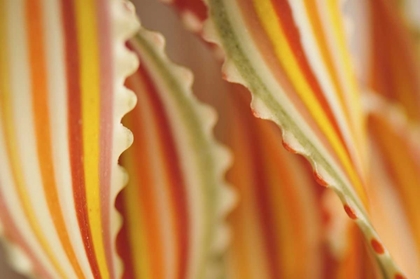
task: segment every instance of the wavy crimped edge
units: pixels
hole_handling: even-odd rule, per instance
[[[375,257],[385,278],[393,278],[396,276],[405,276],[402,271],[393,260],[389,252],[383,244],[368,218],[364,208],[359,207],[360,202],[355,198],[345,194],[336,184],[333,179],[329,177],[321,167],[319,167],[306,148],[296,142],[294,135],[279,124],[274,118],[271,113],[266,110],[262,100],[255,95],[250,89],[247,83],[241,75],[234,62],[229,56],[223,45],[223,41],[218,34],[218,32],[209,12],[209,17],[205,20],[202,34],[204,40],[215,45],[223,56],[223,60],[222,72],[223,78],[229,82],[241,84],[248,89],[251,95],[251,102],[250,106],[256,117],[274,122],[280,128],[282,136],[282,142],[286,150],[292,153],[303,156],[310,164],[316,181],[321,185],[332,189],[339,198],[345,208],[351,208],[351,213],[357,216],[355,219],[350,216],[349,212],[346,212],[350,219],[356,223],[362,232],[367,243],[369,243],[373,240],[377,240],[382,246],[385,251],[381,254],[375,253],[371,245],[369,245],[371,252]],[[351,25],[346,18],[348,28],[347,32],[351,32]],[[209,0],[203,0],[209,10]]]
[[[134,5],[130,2],[126,0],[113,0],[110,4],[110,11],[113,23],[112,28],[112,32],[114,63],[114,91],[113,118],[114,123],[113,136],[113,151],[112,158],[113,164],[111,173],[115,174],[111,178],[110,200],[113,200],[110,218],[111,230],[111,237],[113,241],[113,252],[116,268],[116,277],[121,278],[123,271],[123,264],[121,258],[116,250],[116,244],[117,236],[123,224],[123,218],[114,205],[117,196],[128,182],[128,176],[125,169],[119,165],[118,160],[122,153],[130,147],[133,142],[133,137],[132,132],[121,124],[122,118],[135,107],[137,100],[135,93],[127,88],[124,84],[127,77],[135,72],[139,65],[139,61],[136,55],[126,47],[126,43],[140,28],[140,22],[136,14]]]
[[[111,188],[110,197],[114,202],[118,193],[122,190],[128,179],[124,169],[118,163],[118,158],[133,143],[133,137],[131,132],[121,124],[122,117],[127,113],[134,108],[137,100],[135,94],[124,85],[125,79],[138,68],[138,59],[125,45],[126,41],[133,36],[140,26],[140,23],[136,16],[135,9],[131,2],[124,0],[109,0],[109,6],[111,21],[111,31],[113,54],[115,59],[114,86],[113,91],[115,99],[114,108],[114,121],[117,125],[113,131],[113,158],[116,177],[111,179],[124,182],[114,186],[111,180]],[[37,278],[35,272],[33,264],[29,258],[16,243],[9,241],[7,236],[4,233],[4,228],[0,222],[0,242],[5,251],[4,255],[7,262],[16,272],[28,278]],[[116,237],[122,225],[122,217],[118,212],[115,207],[112,207],[111,216],[111,224],[115,224],[111,231],[111,235],[114,245],[113,249],[115,250],[116,242]],[[117,277],[121,277],[123,271],[122,262],[117,253],[113,253],[117,256]]]
[[[212,243],[210,252],[204,273],[207,278],[219,278],[220,273],[220,263],[217,262],[226,250],[230,241],[230,230],[226,220],[227,216],[234,207],[237,201],[236,193],[233,188],[226,180],[225,176],[233,161],[232,154],[228,148],[216,140],[213,131],[217,121],[218,116],[216,110],[211,106],[200,101],[194,94],[192,88],[194,78],[192,72],[188,69],[182,66],[176,64],[169,59],[165,51],[166,45],[165,39],[160,33],[146,30],[142,28],[139,33],[146,40],[148,44],[154,47],[154,52],[162,62],[179,84],[181,89],[189,100],[197,115],[202,126],[202,130],[209,146],[209,154],[213,157],[216,179],[221,187],[218,188],[219,193],[218,208],[216,215],[218,228]]]

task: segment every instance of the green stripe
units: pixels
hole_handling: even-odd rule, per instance
[[[293,120],[276,100],[273,93],[268,89],[255,69],[242,48],[240,41],[236,35],[231,23],[225,6],[223,0],[209,0],[209,18],[214,22],[218,36],[223,44],[223,48],[226,52],[226,56],[232,61],[244,80],[251,93],[261,100],[274,116],[276,120],[285,131],[291,132],[310,155],[307,156],[308,159],[312,159],[315,163],[323,167],[336,182],[343,194],[351,198],[365,216],[368,226],[372,227],[364,208],[361,204],[358,198],[353,195],[349,189],[351,186],[345,183],[334,168],[318,150],[299,128]],[[382,261],[377,256],[378,262]],[[384,268],[381,263],[381,269]]]
[[[149,58],[153,65],[155,71],[165,82],[165,87],[168,88],[179,112],[181,113],[182,120],[184,124],[188,129],[188,141],[191,145],[191,148],[194,152],[196,161],[199,165],[203,194],[206,203],[204,208],[205,212],[205,236],[203,245],[205,254],[201,256],[199,271],[199,275],[192,275],[196,278],[205,278],[206,261],[210,260],[214,261],[218,259],[209,259],[212,244],[217,226],[217,208],[219,193],[217,186],[220,182],[217,181],[217,174],[215,166],[217,163],[213,155],[214,151],[210,137],[206,136],[203,129],[202,117],[197,114],[197,110],[202,108],[195,107],[198,103],[192,93],[185,90],[181,81],[173,75],[173,70],[177,71],[181,68],[173,64],[165,57],[162,58],[155,45],[152,45],[140,32],[136,39],[137,45]]]

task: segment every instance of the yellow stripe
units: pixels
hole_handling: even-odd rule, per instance
[[[321,131],[325,134],[333,149],[342,163],[352,182],[359,194],[364,198],[364,191],[361,183],[344,149],[326,116],[318,101],[315,97],[310,87],[302,73],[296,60],[294,54],[289,45],[285,36],[278,23],[278,19],[270,0],[253,0],[255,8],[264,28],[274,47],[278,60],[287,71],[288,76],[296,89],[297,92],[302,100],[310,111],[313,117],[320,127]]]
[[[102,230],[107,228],[102,228],[99,186],[99,145],[100,109],[99,60],[98,31],[95,1],[91,0],[75,0],[77,29],[79,45],[81,80],[81,91],[83,130],[83,141],[85,181],[88,211],[89,217],[89,223],[92,234],[94,248],[100,271],[103,278],[110,278],[104,251]]]
[[[340,12],[337,0],[329,0],[328,5],[328,9],[331,19],[332,24],[331,24],[336,42],[338,43],[339,59],[342,63],[342,69],[344,73],[345,84],[343,86],[350,92],[350,96],[347,96],[349,111],[352,122],[351,128],[356,138],[357,151],[362,151],[357,155],[361,157],[362,163],[366,162],[366,156],[363,155],[368,153],[361,149],[367,144],[365,140],[367,136],[361,128],[365,126],[364,118],[362,112],[360,96],[354,74],[354,69],[351,62],[347,45],[342,19],[343,16]],[[368,169],[363,164],[362,171]]]
[[[3,133],[5,137],[7,151],[10,161],[12,173],[18,195],[22,204],[22,208],[36,237],[44,251],[61,278],[68,278],[59,263],[48,243],[48,241],[43,234],[42,229],[37,221],[34,211],[26,190],[23,171],[22,173],[19,162],[20,160],[18,153],[18,141],[15,136],[15,132],[14,127],[11,95],[9,82],[10,78],[8,74],[9,70],[8,59],[9,55],[7,49],[10,47],[7,38],[7,21],[8,15],[5,2],[6,1],[0,0],[0,114],[0,119],[3,123]],[[12,187],[12,185],[5,185],[5,187]]]

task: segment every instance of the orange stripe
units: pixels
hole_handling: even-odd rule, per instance
[[[223,136],[223,140],[231,149],[234,155],[235,159],[233,166],[227,175],[227,179],[235,188],[241,198],[237,206],[229,217],[229,222],[232,227],[232,232],[233,236],[231,246],[231,253],[229,266],[232,271],[234,278],[247,279],[255,278],[256,273],[266,279],[269,273],[267,255],[264,250],[263,239],[259,222],[256,200],[254,192],[255,190],[256,173],[251,159],[252,155],[253,141],[248,135],[249,123],[256,120],[249,110],[249,101],[243,89],[237,85],[228,84],[232,92],[228,92],[227,98],[226,102],[231,102],[227,107],[232,107],[232,109],[226,112],[228,118],[222,119],[233,119],[228,122],[232,128],[228,131],[224,131]],[[251,250],[254,254],[249,254]]]
[[[55,173],[52,153],[51,148],[51,134],[50,129],[48,95],[46,60],[45,54],[43,26],[40,0],[32,0],[27,2],[26,11],[28,40],[30,43],[29,52],[29,56],[31,67],[31,79],[33,103],[34,116],[36,131],[38,159],[40,168],[46,201],[60,240],[67,256],[75,271],[78,278],[85,278],[78,262],[76,256],[69,238],[68,232],[64,221],[62,211],[55,181]]]
[[[168,193],[168,204],[173,232],[176,245],[175,257],[177,270],[175,271],[177,278],[185,278],[187,270],[188,247],[190,232],[187,208],[186,186],[180,164],[180,159],[177,152],[177,148],[174,137],[172,133],[171,124],[164,105],[156,88],[147,71],[141,66],[139,71],[141,75],[145,85],[148,89],[146,93],[149,95],[150,100],[156,122],[158,142],[160,151],[162,155],[162,175],[165,181],[165,189]]]
[[[312,30],[319,45],[319,48],[321,52],[321,55],[325,63],[333,83],[335,89],[339,98],[341,106],[345,109],[345,113],[347,121],[349,122],[350,116],[349,118],[348,108],[344,105],[345,103],[338,76],[333,63],[331,54],[329,49],[321,20],[318,11],[317,5],[314,0],[305,1],[306,5],[306,9],[309,16],[309,20],[311,24]]]
[[[420,215],[418,209],[418,200],[420,196],[420,177],[419,173],[420,169],[420,162],[416,156],[416,152],[412,149],[408,140],[406,140],[406,135],[402,136],[405,130],[396,130],[383,116],[376,114],[371,114],[368,123],[369,130],[376,146],[380,151],[387,171],[391,177],[392,183],[399,195],[398,199],[402,201],[406,215],[410,221],[410,226],[413,232],[414,240],[417,244],[416,250],[420,253]]]
[[[346,105],[345,90],[344,86],[349,84],[341,84],[339,76],[333,60],[334,58],[331,54],[331,50],[329,49],[327,40],[320,16],[318,6],[315,0],[307,0],[309,1],[304,1],[312,29],[319,46],[320,52],[330,77],[332,84],[337,96],[347,124],[351,131],[350,136],[354,143],[356,143],[356,158],[362,158],[361,166],[358,165],[354,168],[360,178],[364,176],[363,170],[366,169],[363,152],[363,146],[365,146],[364,139],[359,134],[358,128],[364,128],[362,127],[356,127],[351,115],[352,106]],[[367,201],[366,195],[363,188],[358,190],[356,186],[356,190],[361,198],[362,202],[366,205]],[[365,124],[359,123],[363,126]],[[359,116],[359,118],[363,116]]]
[[[282,262],[277,260],[281,257],[279,257],[278,244],[279,239],[274,228],[274,213],[271,209],[270,200],[270,195],[268,192],[270,185],[269,177],[267,177],[266,167],[264,164],[264,159],[262,154],[260,137],[257,130],[252,122],[255,121],[251,115],[243,109],[241,111],[243,124],[242,128],[245,136],[249,141],[248,149],[249,153],[246,159],[251,161],[250,172],[253,174],[250,183],[249,194],[254,197],[252,201],[257,221],[256,225],[261,233],[260,236],[260,242],[262,246],[266,270],[266,271],[270,278],[281,278],[282,272],[284,267]],[[247,208],[249,205],[244,204]],[[245,103],[243,108],[246,108]]]
[[[335,160],[339,159],[332,149],[324,134],[320,129],[318,124],[302,100],[295,91],[293,86],[290,82],[284,70],[278,62],[277,64],[278,59],[271,59],[276,56],[271,42],[267,36],[260,21],[253,4],[252,0],[243,0],[240,5],[244,18],[246,24],[251,33],[251,35],[256,42],[259,51],[263,57],[265,62],[273,73],[275,77],[281,84],[284,89],[287,96],[311,128],[320,140],[322,144],[334,158]]]
[[[304,262],[310,258],[305,253],[315,253],[307,247],[308,233],[305,232],[304,224],[306,216],[303,216],[302,207],[311,205],[302,205],[302,197],[305,195],[311,195],[312,188],[317,186],[310,183],[313,179],[309,175],[309,169],[303,169],[302,162],[304,161],[296,162],[297,158],[287,158],[288,154],[277,144],[281,140],[280,131],[267,129],[266,131],[260,131],[261,141],[266,143],[261,147],[265,162],[266,170],[266,174],[269,180],[268,189],[269,199],[273,216],[273,226],[279,239],[278,246],[275,248],[279,250],[279,256],[276,261],[282,261],[282,274],[284,278],[304,278],[308,273],[309,264]],[[306,192],[301,196],[296,185],[298,182],[295,176],[299,176],[302,180],[299,187],[306,187]],[[305,266],[300,268],[296,260],[302,258],[301,264]],[[312,212],[313,216],[316,213]]]
[[[332,110],[320,85],[310,66],[306,56],[305,51],[301,43],[301,35],[297,27],[293,17],[292,12],[288,3],[287,0],[275,1],[271,0],[273,6],[278,17],[279,24],[285,35],[301,71],[308,83],[320,105],[325,112],[327,117],[330,121],[334,130],[338,137],[348,157],[351,157],[348,147],[345,143],[343,136],[341,132],[336,118]],[[340,94],[338,94],[341,106],[346,113],[346,107],[345,107]]]
[[[370,85],[374,88],[375,92],[398,101],[405,107],[409,116],[420,121],[420,81],[418,76],[419,68],[419,63],[414,43],[401,17],[395,12],[397,8],[395,4],[388,0],[369,0],[370,19],[372,27],[372,33],[370,49],[371,50],[370,73]]]
[[[305,83],[305,86],[298,88],[306,79],[301,67],[295,57],[291,58],[282,54],[279,58],[283,57],[281,60],[283,68],[288,65],[283,58],[288,58],[293,60],[295,64],[292,65],[290,69],[285,69],[289,78],[293,83],[296,92],[302,100],[311,113],[311,117],[316,119],[317,125],[333,150],[333,154],[337,155],[340,164],[346,172],[355,189],[361,198],[364,204],[366,204],[366,199],[360,173],[358,171],[352,164],[353,162],[346,146],[341,139],[341,134],[337,134],[336,130],[333,127],[333,123],[328,122],[328,118],[325,110],[321,106],[318,99],[315,99],[317,95],[307,91],[310,90],[309,84]],[[278,56],[278,52],[284,47],[285,53],[293,53],[292,46],[287,35],[281,34],[288,26],[282,26],[280,23],[265,20],[265,14],[270,7],[272,1],[266,0],[262,6],[255,5],[259,19],[262,23],[267,36],[277,36],[277,40],[284,36],[285,36],[284,41],[280,42],[276,45],[277,41],[271,38],[272,44],[276,51],[274,55]],[[349,125],[350,129],[354,130],[354,127],[350,121]],[[272,16],[277,18],[277,14],[273,12]],[[308,107],[315,106],[312,108]]]
[[[303,207],[312,205],[302,204],[300,190],[293,188],[296,184],[295,167],[300,167],[299,172],[305,174],[308,179],[304,182],[312,181],[309,170],[300,165],[303,161],[293,161],[291,166],[284,165],[288,158],[298,160],[277,145],[282,136],[279,130],[274,124],[253,118],[247,108],[248,102],[239,96],[233,96],[240,98],[235,101],[236,105],[241,104],[237,113],[241,121],[230,123],[236,129],[240,129],[240,133],[246,133],[242,137],[237,130],[229,133],[228,143],[233,149],[236,160],[228,178],[236,188],[241,199],[237,209],[235,209],[231,217],[234,234],[231,261],[230,268],[236,278],[253,278],[271,272],[270,277],[289,278],[291,273],[299,278],[308,273],[309,268],[301,268],[296,272],[297,259],[303,258],[308,261],[318,256],[314,246],[307,246],[314,239],[304,231],[309,217],[303,216]],[[245,239],[251,227],[269,235],[271,230],[275,236],[275,241],[268,242],[273,248],[265,249],[264,254],[256,255],[255,248],[250,251],[244,248],[252,242],[265,242],[267,237],[262,235],[253,240]],[[258,223],[251,225],[249,211],[261,214],[262,209],[264,214],[259,216]],[[265,200],[266,211],[255,199],[256,193]],[[259,167],[247,165],[244,161],[259,160]],[[307,190],[312,191],[311,187],[316,185],[307,182]],[[263,265],[254,266],[259,261],[265,261]],[[258,275],[251,273],[251,265]],[[290,219],[290,212],[294,212],[294,218]],[[275,268],[267,266],[270,261]],[[258,137],[249,137],[249,133]],[[313,266],[322,262],[318,260]],[[310,192],[304,195],[314,195]],[[308,247],[314,248],[308,252]],[[299,242],[293,241],[300,238]],[[248,160],[251,156],[254,160]],[[259,257],[257,262],[255,257]],[[317,215],[314,211],[313,216]]]
[[[323,30],[324,30],[318,13],[318,9],[317,5],[314,0],[305,1],[306,8],[312,28],[312,31],[317,39],[317,40],[321,54],[328,71],[336,93],[337,93],[341,107],[342,108],[347,122],[350,126],[352,130],[349,111],[347,106],[345,104],[343,93],[335,67],[331,57],[326,38]]]
[[[11,173],[22,208],[23,211],[27,218],[29,224],[37,240],[61,278],[67,278],[62,268],[56,258],[43,233],[42,229],[37,221],[37,218],[33,210],[32,204],[27,194],[24,175],[21,168],[18,150],[18,141],[15,133],[13,117],[13,106],[11,98],[9,71],[10,67],[8,64],[10,61],[8,55],[9,42],[7,40],[7,20],[9,15],[5,13],[5,2],[0,0],[0,45],[2,46],[0,49],[0,111],[1,115],[0,119],[3,123],[3,133],[6,143],[6,151],[9,162],[10,160]]]
[[[286,0],[276,1],[270,0],[278,17],[278,25],[283,31],[289,45],[293,53],[301,71],[312,90],[312,93],[318,101],[323,110],[330,121],[333,129],[344,151],[347,158],[354,163],[353,157],[351,155],[348,144],[346,145],[343,135],[340,130],[338,123],[335,116],[328,103],[324,93],[310,67],[304,50],[300,41],[301,35],[297,28],[289,5]],[[324,55],[330,72],[334,83],[337,95],[339,99],[341,110],[343,110],[348,126],[353,132],[351,136],[355,140],[355,133],[353,124],[350,120],[350,116],[348,114],[348,107],[345,106],[343,94],[340,90],[341,89],[338,85],[338,77],[336,77],[336,71],[331,70],[333,66],[332,63],[331,56],[324,47],[327,47],[321,24],[318,20],[316,30],[320,36],[321,51]],[[355,177],[358,181],[353,180],[355,183],[359,184],[361,176],[362,176],[358,167],[352,167],[352,169],[346,168],[346,163],[341,159],[341,164],[348,172],[352,181],[351,171],[355,171],[359,177]],[[361,192],[362,199],[365,192]],[[355,190],[360,190],[357,186]],[[314,10],[310,10],[310,12],[314,12]],[[317,17],[319,15],[315,13]]]
[[[133,167],[137,177],[138,185],[133,185],[133,187],[139,187],[139,195],[137,199],[142,202],[139,205],[143,214],[141,219],[144,220],[144,225],[147,245],[148,249],[144,255],[149,258],[150,267],[149,272],[153,278],[164,278],[164,268],[163,264],[164,260],[164,249],[162,241],[162,229],[159,222],[160,216],[156,204],[156,199],[151,186],[155,184],[154,178],[152,174],[155,170],[151,168],[150,164],[146,161],[146,163],[136,163]],[[133,134],[138,135],[136,138],[136,144],[131,147],[131,153],[136,154],[143,154],[139,159],[143,157],[147,159],[159,156],[150,149],[150,144],[145,133],[151,133],[155,134],[157,132],[145,129],[142,119],[144,119],[142,114],[146,112],[146,110],[138,110],[132,112],[136,124],[131,127]],[[152,107],[148,96],[143,96],[143,98],[139,98],[138,103],[143,106]],[[155,119],[153,117],[153,126],[157,127]],[[141,80],[143,78],[138,74],[135,75]],[[137,161],[135,157],[133,161]],[[144,149],[140,147],[146,147]]]

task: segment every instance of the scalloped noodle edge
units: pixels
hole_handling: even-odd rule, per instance
[[[191,71],[170,61],[165,51],[165,38],[159,33],[141,29],[140,36],[150,45],[154,47],[153,51],[164,66],[170,72],[172,77],[178,82],[183,94],[189,101],[188,105],[192,107],[201,124],[203,136],[207,139],[207,143],[210,155],[214,164],[214,176],[217,183],[217,190],[218,194],[217,203],[218,209],[215,213],[216,223],[218,227],[212,242],[210,244],[210,253],[207,257],[207,263],[203,274],[207,278],[218,278],[221,272],[218,261],[220,257],[227,248],[230,237],[230,231],[226,219],[227,216],[234,207],[237,201],[236,193],[225,179],[225,175],[232,163],[233,159],[230,150],[216,140],[213,131],[218,117],[215,109],[208,105],[199,101],[193,93],[192,87],[194,78]]]
[[[379,236],[366,216],[363,209],[358,206],[356,201],[345,193],[335,185],[333,179],[326,174],[325,170],[317,165],[315,161],[311,158],[309,153],[304,147],[299,144],[295,145],[295,141],[289,141],[293,135],[289,132],[277,122],[271,113],[266,110],[261,110],[262,102],[256,95],[252,93],[244,79],[239,72],[233,60],[228,56],[223,44],[222,40],[219,36],[214,22],[210,14],[204,24],[203,33],[203,37],[206,41],[214,44],[219,48],[221,53],[223,53],[224,61],[222,69],[222,74],[227,81],[234,83],[238,83],[246,87],[251,93],[252,100],[251,107],[255,113],[253,114],[262,119],[269,120],[275,122],[281,130],[284,145],[289,148],[285,148],[290,152],[304,156],[309,162],[314,172],[315,179],[322,185],[333,189],[336,194],[340,199],[343,205],[351,208],[358,218],[355,219],[351,218],[359,227],[363,233],[367,241],[371,244],[370,249],[380,264],[381,268],[387,275],[398,278],[404,274],[396,265],[391,256],[386,248],[382,246]],[[205,2],[208,7],[211,0],[206,0]],[[265,111],[268,113],[263,113]]]
[[[118,124],[114,130],[113,135],[114,140],[113,145],[114,154],[113,155],[115,178],[116,181],[123,181],[123,183],[111,183],[111,198],[114,202],[119,191],[120,192],[127,181],[125,170],[118,163],[118,157],[131,145],[133,140],[131,132],[126,128],[121,125],[121,120],[124,115],[134,108],[136,101],[136,97],[134,93],[126,88],[124,84],[126,78],[138,68],[138,60],[134,54],[126,48],[125,43],[140,28],[140,24],[135,13],[134,7],[128,0],[109,0],[110,11],[113,24],[111,34],[112,40],[113,54],[116,59],[115,66],[115,78],[113,91],[115,96],[114,115],[114,122]],[[17,244],[8,240],[4,233],[3,227],[0,225],[0,239],[6,252],[5,255],[9,263],[16,271],[29,278],[35,278],[33,263]],[[116,236],[122,224],[122,219],[115,207],[112,207],[111,218],[111,224],[114,224],[111,234],[115,247]],[[122,263],[117,253],[115,251],[117,270],[117,277],[120,277],[122,273]]]

